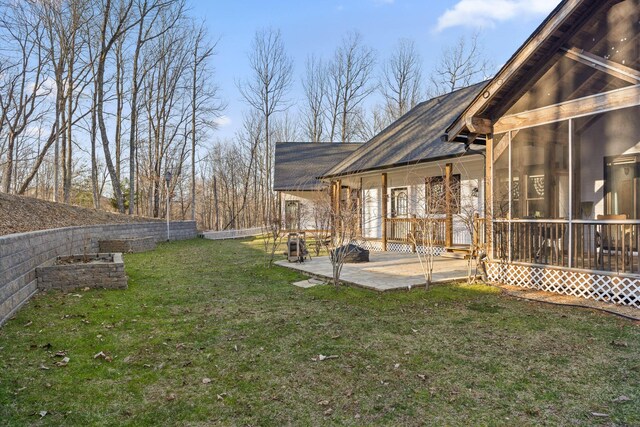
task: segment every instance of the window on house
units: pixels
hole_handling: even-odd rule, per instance
[[[285,208],[285,226],[287,230],[298,230],[300,226],[300,201],[286,201]]]
[[[426,179],[425,192],[426,208],[428,213],[435,214],[446,214],[446,184],[445,177],[441,176],[437,176],[435,177],[429,177]],[[461,178],[460,174],[453,174],[451,181],[451,211],[455,214],[459,213],[460,209],[460,198]]]
[[[407,188],[399,188],[391,190],[391,217],[408,217],[408,193]]]

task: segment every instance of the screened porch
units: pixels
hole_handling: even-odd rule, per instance
[[[640,258],[638,252],[640,245],[640,128],[638,122],[640,107],[636,106],[506,132],[495,136],[493,150],[494,161],[493,170],[494,193],[493,204],[493,258],[534,264],[622,273],[640,274]]]

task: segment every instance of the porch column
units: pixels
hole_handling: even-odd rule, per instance
[[[363,237],[364,215],[364,199],[363,184],[363,180],[361,176],[360,181],[358,197],[358,214],[359,218],[358,225],[358,237]]]
[[[277,202],[278,208],[278,218],[277,218],[279,225],[282,229],[283,229],[287,228],[283,221],[283,204],[282,202],[284,195],[282,192],[278,192],[278,204]]]
[[[335,206],[336,194],[335,187],[336,189],[335,181],[332,180],[330,183],[330,207],[329,205],[330,211],[330,219],[329,217],[330,222],[329,226],[331,229],[331,235],[333,240],[336,236],[336,225]]]
[[[493,249],[492,235],[493,219],[493,135],[489,133],[486,137],[485,166],[485,175],[484,179],[485,183],[484,198],[484,206],[483,208],[484,214],[485,249],[487,258],[492,259]]]
[[[448,247],[452,246],[453,242],[453,225],[452,202],[452,177],[453,163],[447,163],[445,167],[445,207],[446,211],[445,226],[445,246]]]
[[[335,209],[336,217],[338,218],[340,217],[341,203],[341,180],[336,180],[335,183]]]
[[[388,203],[387,198],[387,173],[382,173],[381,176],[381,227],[382,247],[384,251],[387,251],[387,221],[386,223],[387,215],[387,207]]]

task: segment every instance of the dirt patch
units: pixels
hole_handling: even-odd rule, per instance
[[[0,193],[0,235],[73,226],[139,222],[162,221],[158,219],[124,215],[41,200],[29,197],[11,195]]]

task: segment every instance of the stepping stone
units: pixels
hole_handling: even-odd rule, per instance
[[[309,278],[311,279],[304,280],[297,282],[293,283],[293,285],[298,287],[305,288],[310,288],[317,285],[323,284],[326,283],[322,281],[314,278]]]

